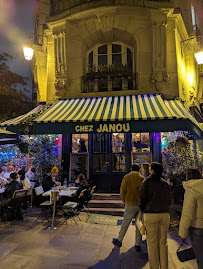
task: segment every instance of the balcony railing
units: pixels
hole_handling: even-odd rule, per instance
[[[137,74],[132,72],[132,69],[128,68],[127,66],[121,65],[114,66],[112,65],[108,66],[104,66],[100,65],[102,66],[95,66],[89,67],[87,72],[85,76],[82,77],[82,93],[95,92],[117,91],[130,90],[136,90],[137,88]]]
[[[101,3],[101,7],[104,3],[102,0],[51,0],[51,6],[50,15],[55,15],[60,13],[64,11],[80,5],[83,4],[92,3],[90,4],[96,3],[98,7],[99,2]],[[107,0],[109,1],[105,1],[105,6],[106,5],[108,4],[109,6],[112,5],[133,5],[137,6],[140,1],[136,0],[126,0],[126,4],[124,0]],[[150,2],[173,2],[173,0],[147,0]]]

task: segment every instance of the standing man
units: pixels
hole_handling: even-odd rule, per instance
[[[144,178],[139,172],[140,168],[141,167],[137,164],[133,164],[130,173],[124,176],[123,180],[121,184],[120,193],[122,201],[125,203],[125,210],[123,220],[119,234],[118,238],[116,240],[114,237],[112,243],[117,246],[120,247],[122,246],[122,241],[132,220],[135,218],[136,219],[139,212],[139,205],[140,201],[139,190],[141,185]],[[136,225],[135,247],[135,248],[138,253],[141,249],[140,246],[142,239],[142,237]]]

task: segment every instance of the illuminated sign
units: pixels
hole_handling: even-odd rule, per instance
[[[95,130],[98,133],[104,133],[108,132],[110,133],[115,132],[119,133],[124,132],[130,132],[130,123],[119,123],[115,124],[100,124],[98,129],[97,127]],[[75,128],[75,130],[77,133],[82,132],[86,132],[91,133],[89,132],[94,132],[94,125],[76,125]]]

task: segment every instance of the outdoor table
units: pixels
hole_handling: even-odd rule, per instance
[[[55,229],[54,224],[55,215],[56,207],[56,201],[58,196],[63,196],[70,197],[74,194],[76,193],[78,188],[76,187],[72,188],[74,187],[70,187],[68,188],[64,189],[66,190],[61,190],[53,189],[43,193],[43,196],[51,196],[51,192],[52,194],[53,199],[54,203],[53,206],[52,223],[51,227],[48,228],[52,229]]]
[[[76,187],[72,188],[74,187],[69,187],[71,188],[68,188],[64,190],[58,190],[59,194],[59,196],[63,196],[70,197],[74,195],[77,191],[78,188]],[[50,196],[51,192],[55,191],[57,191],[53,189],[48,191],[47,191],[43,193],[43,196]]]

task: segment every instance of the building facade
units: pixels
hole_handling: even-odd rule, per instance
[[[118,99],[121,107],[123,97],[127,101],[127,96],[148,96],[152,94],[160,95],[166,100],[178,98],[186,102],[189,107],[194,107],[197,112],[201,109],[200,103],[203,89],[202,66],[198,66],[194,54],[202,45],[202,1],[195,0],[153,1],[128,0],[37,0],[35,22],[36,26],[35,53],[33,68],[34,79],[38,86],[38,102],[53,103],[58,100],[67,99],[109,98]],[[72,180],[74,176],[72,171],[77,159],[81,167],[80,172],[85,172],[87,176],[97,184],[99,190],[106,191],[118,191],[122,177],[130,168],[132,162],[141,162],[161,161],[161,154],[160,133],[148,129],[143,132],[137,131],[129,132],[126,125],[125,130],[113,129],[98,133],[90,133],[80,125],[78,130],[69,134],[63,134],[63,145],[62,168],[65,176]],[[80,113],[79,108],[76,104],[75,109],[75,114]],[[81,107],[84,105],[80,102]]]

